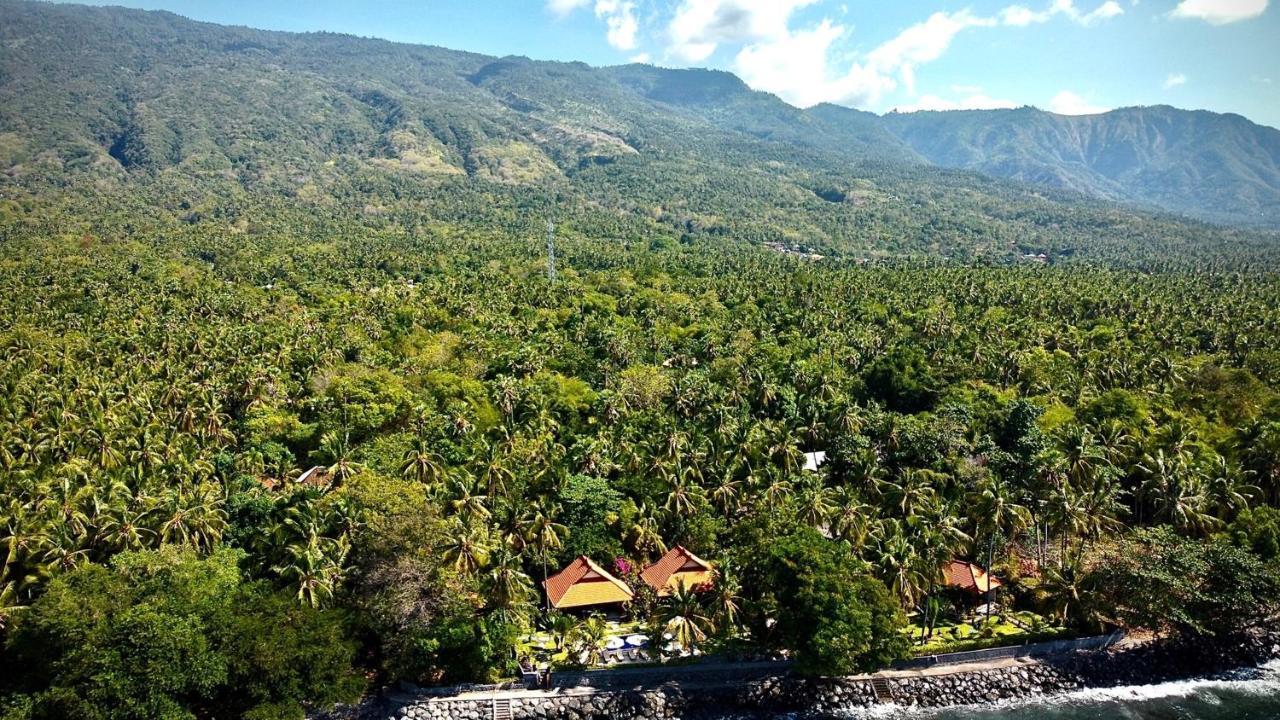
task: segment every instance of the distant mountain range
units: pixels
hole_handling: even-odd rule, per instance
[[[368,172],[404,183],[478,183],[485,188],[558,185],[582,198],[585,206],[649,218],[695,232],[852,249],[901,245],[946,254],[960,246],[993,256],[1068,246],[1079,236],[1134,233],[1123,218],[1141,217],[1188,237],[1200,231],[1159,213],[1163,211],[1238,226],[1280,227],[1280,132],[1237,116],[1159,107],[1122,109],[1096,116],[1066,117],[1030,109],[880,115],[829,105],[802,110],[749,88],[731,73],[634,65],[604,68],[483,55],[325,33],[294,34],[201,24],[169,13],[0,0],[0,182],[15,187],[57,186],[82,177],[110,185],[158,178],[169,186],[220,183],[305,197]],[[1114,201],[1153,209],[1154,213],[1107,204]]]
[[[1273,225],[1280,221],[1280,131],[1234,115],[1155,106],[1126,108],[1090,116],[1062,116],[1034,109],[934,112],[886,115],[882,120],[889,130],[932,164],[969,169],[1026,182],[1076,190],[1104,199],[1139,203],[1217,221]],[[844,115],[841,108],[822,107],[813,112],[834,120]]]

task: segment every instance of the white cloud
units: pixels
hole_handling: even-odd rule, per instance
[[[968,27],[991,26],[995,24],[995,19],[976,17],[966,9],[955,13],[936,12],[926,20],[910,27],[894,38],[873,50],[868,56],[870,66],[880,72],[887,74],[897,72],[901,77],[908,91],[914,95],[914,72],[917,65],[936,60],[947,50],[955,36]]]
[[[1037,23],[1047,22],[1051,16],[1051,11],[1035,12],[1024,6],[1018,5],[1012,5],[1003,9],[1000,13],[1001,20],[1005,25],[1022,27]]]
[[[635,12],[635,3],[629,0],[597,0],[595,7],[595,13],[597,17],[605,21],[607,29],[606,38],[610,45],[617,49],[626,51],[636,49],[636,36],[638,29],[638,22]]]
[[[1081,16],[1073,18],[1086,26],[1124,14],[1124,10],[1118,3],[1113,0],[1108,0],[1094,10]]]
[[[911,93],[915,93],[915,70],[917,66],[938,59],[947,50],[955,36],[966,28],[996,25],[996,19],[979,17],[966,10],[953,13],[937,12],[924,21],[913,25],[867,54],[864,62],[853,62],[844,70],[832,69],[832,45],[846,34],[846,29],[827,18],[809,30],[793,31],[787,29],[783,18],[781,29],[744,46],[735,58],[735,69],[750,86],[777,94],[793,104],[804,107],[824,102],[833,102],[863,107],[877,105],[885,93],[893,91],[901,84]]]
[[[917,101],[908,104],[895,106],[893,111],[906,113],[924,111],[969,110],[992,109],[1006,109],[1017,108],[1019,104],[1009,100],[993,98],[984,94],[980,90],[959,100],[950,100],[932,95],[923,95]]]
[[[900,88],[915,97],[917,68],[943,57],[957,36],[969,28],[1029,25],[1061,16],[1082,25],[1089,25],[1124,13],[1117,0],[1106,0],[1087,13],[1077,8],[1074,0],[1052,0],[1045,10],[1037,12],[1020,5],[1009,6],[995,16],[979,16],[967,9],[954,12],[936,12],[861,56],[838,52],[837,44],[844,39],[850,29],[829,17],[810,27],[794,28],[790,25],[797,10],[813,4],[817,0],[681,0],[668,26],[668,55],[686,63],[703,63],[723,45],[738,45],[733,68],[751,87],[777,94],[789,102],[803,107],[826,101],[863,107],[878,107],[884,95]],[[899,107],[1007,107],[1013,103],[984,96],[978,88],[952,90],[961,100],[948,100],[933,95],[920,98]]]
[[[1107,0],[1090,12],[1083,12],[1075,6],[1074,0],[1055,0],[1043,11],[1034,11],[1022,5],[1012,5],[1005,8],[998,14],[1003,25],[1020,27],[1047,22],[1056,16],[1061,15],[1081,25],[1088,26],[1124,14],[1124,9],[1114,0]]]
[[[635,2],[631,0],[596,0],[593,13],[606,24],[606,39],[610,45],[617,49],[626,51],[635,49],[639,24],[635,11]],[[589,4],[592,0],[547,0],[546,6],[548,10],[562,18]]]
[[[720,44],[786,39],[790,34],[788,23],[792,14],[798,9],[811,4],[817,0],[683,0],[677,9],[668,27],[672,53],[688,62],[700,62],[712,55]]]
[[[1049,110],[1054,113],[1065,115],[1091,115],[1107,112],[1109,108],[1098,106],[1089,102],[1079,95],[1071,91],[1063,90],[1053,97],[1049,104]]]
[[[647,52],[640,52],[630,57],[628,62],[632,63],[647,64],[651,62],[651,55]]]
[[[1197,19],[1216,25],[1220,25],[1253,18],[1260,16],[1268,8],[1269,0],[1182,0],[1171,13],[1174,18]]]
[[[770,41],[753,43],[742,48],[735,59],[735,68],[747,83],[755,88],[775,93],[792,103],[804,108],[823,102],[836,102],[862,106],[878,102],[882,94],[896,87],[895,81],[872,68],[855,63],[847,71],[837,74],[830,71],[829,54],[832,43],[845,33],[843,27],[824,19],[816,28],[788,34]]]
[[[1185,74],[1179,73],[1168,74],[1163,86],[1166,89],[1171,89],[1186,84],[1187,78]]]
[[[547,0],[547,8],[552,12],[560,16],[564,16],[588,4],[590,0]]]

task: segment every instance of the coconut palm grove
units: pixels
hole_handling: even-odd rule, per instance
[[[0,4],[0,711],[0,719],[293,718],[402,682],[422,686],[499,682],[522,672],[724,659],[789,659],[801,674],[869,672],[916,655],[1124,630],[1223,642],[1272,620],[1280,602],[1280,236],[1267,227],[1222,225],[913,160],[864,114],[799,111],[720,72],[536,62],[326,34],[296,35],[193,23],[174,15],[3,0]]]

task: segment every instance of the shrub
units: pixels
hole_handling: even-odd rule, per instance
[[[8,708],[23,707],[21,717],[108,720],[139,718],[248,717],[302,718],[304,703],[327,704],[357,698],[363,683],[352,671],[354,650],[337,615],[303,606],[262,583],[246,581],[239,570],[240,552],[223,549],[206,558],[171,546],[155,551],[123,553],[108,567],[88,564],[57,578],[16,624],[6,646],[4,675],[16,692]]]

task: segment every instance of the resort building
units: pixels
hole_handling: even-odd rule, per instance
[[[983,595],[989,590],[1001,587],[1002,583],[977,564],[965,561],[953,560],[944,570],[945,584],[949,587],[976,595]]]
[[[558,573],[545,581],[544,588],[552,606],[558,609],[620,604],[630,601],[633,597],[631,589],[622,581],[609,573],[585,556],[580,556]]]
[[[645,568],[641,575],[641,579],[656,591],[659,596],[671,595],[677,587],[694,588],[711,582],[713,577],[713,568],[711,564],[699,558],[683,547],[677,545],[657,561]]]

